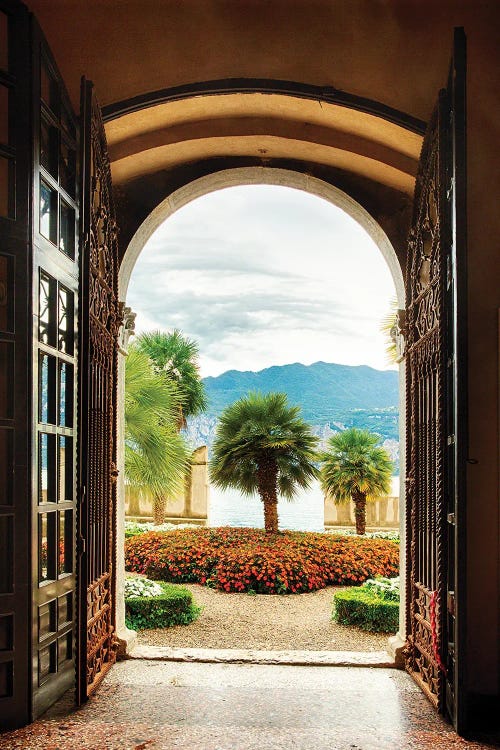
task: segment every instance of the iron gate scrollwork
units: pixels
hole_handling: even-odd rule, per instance
[[[447,428],[447,355],[445,295],[447,281],[448,211],[446,188],[446,130],[448,107],[446,91],[442,91],[424,141],[416,187],[413,222],[408,244],[406,333],[407,349],[407,411],[409,416],[407,439],[407,550],[410,569],[408,592],[408,613],[409,633],[406,653],[408,670],[435,706],[442,711],[443,707],[446,667],[444,623],[447,567],[446,534],[447,501],[445,495]]]
[[[117,289],[118,254],[110,169],[103,123],[91,82],[83,80],[82,85],[82,255],[80,267],[81,306],[80,311],[80,449],[79,464],[80,487],[79,534],[79,667],[77,675],[78,702],[83,702],[95,689],[116,659],[114,567],[116,528],[116,418],[117,383],[117,341],[120,318]]]
[[[408,242],[406,292],[407,452],[406,502],[407,512],[407,627],[406,668],[441,713],[447,713],[457,730],[461,732],[467,723],[466,702],[464,693],[466,634],[466,548],[467,374],[467,307],[466,178],[466,40],[463,28],[456,28],[454,34],[453,52],[447,87],[441,91],[423,143],[415,192],[413,220]]]

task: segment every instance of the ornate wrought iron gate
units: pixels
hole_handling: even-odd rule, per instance
[[[80,344],[79,419],[80,433],[79,480],[80,502],[78,523],[79,577],[79,596],[77,698],[80,704],[93,692],[116,658],[115,626],[114,557],[116,529],[116,413],[117,337],[120,320],[117,293],[118,256],[110,171],[103,123],[91,82],[83,80],[81,99],[81,167],[82,173],[80,293],[79,338]]]
[[[407,668],[432,703],[443,713],[447,711],[456,725],[460,725],[459,686],[462,679],[463,663],[456,663],[457,639],[463,637],[460,625],[465,580],[462,572],[457,576],[459,566],[464,564],[464,476],[466,453],[465,375],[466,359],[464,334],[465,320],[465,227],[458,224],[465,213],[464,197],[465,143],[461,135],[464,131],[465,41],[462,31],[457,29],[452,70],[448,87],[441,92],[424,140],[416,186],[413,221],[408,244],[406,332],[407,374],[407,558],[409,562]],[[460,597],[455,586],[457,578],[461,583]]]

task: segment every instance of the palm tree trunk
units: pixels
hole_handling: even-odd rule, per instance
[[[140,500],[140,491],[136,489],[129,486],[126,493],[128,497],[128,508],[127,515],[133,517],[140,517],[141,513]]]
[[[278,521],[277,504],[277,500],[273,501],[267,500],[269,501],[264,500],[264,515],[265,527],[266,533],[270,533],[270,534],[278,532]]]
[[[163,495],[154,493],[153,502],[153,519],[154,525],[160,525],[164,522],[167,502],[165,497]]]
[[[360,535],[365,535],[366,531],[366,494],[358,490],[352,491],[352,497],[355,508],[355,513],[356,533]]]
[[[260,496],[264,506],[264,514],[265,530],[267,534],[278,533],[277,491],[277,467],[276,462],[272,459],[260,461],[258,469],[258,487]]]

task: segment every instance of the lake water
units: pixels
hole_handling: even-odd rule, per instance
[[[252,497],[244,497],[236,490],[230,490],[222,491],[210,485],[209,492],[208,526],[227,526],[264,528],[264,514],[262,502],[258,496]],[[308,490],[300,490],[293,501],[279,500],[278,507],[279,529],[286,529],[308,531],[324,531],[324,498],[318,481],[315,481]]]

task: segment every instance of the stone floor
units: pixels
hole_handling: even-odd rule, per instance
[[[405,750],[481,749],[499,747],[492,743],[481,743],[460,739],[435,713],[408,675],[392,669],[330,666],[297,666],[250,664],[167,662],[142,659],[122,662],[114,667],[95,696],[80,710],[72,710],[71,696],[67,696],[38,721],[24,729],[0,735],[0,749],[5,750],[232,750]]]

